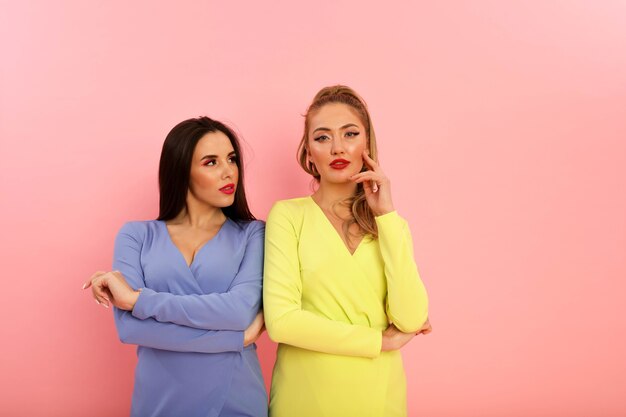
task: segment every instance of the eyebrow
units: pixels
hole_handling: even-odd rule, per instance
[[[331,131],[331,129],[326,127],[318,127],[320,128],[316,128],[313,132],[314,133],[318,131]],[[345,129],[349,127],[358,127],[356,124],[350,123],[339,128],[341,129]]]
[[[218,155],[206,155],[201,158],[201,160],[202,160],[214,158],[218,158]],[[237,152],[233,151],[229,153],[228,156],[233,156],[237,154],[235,153]]]

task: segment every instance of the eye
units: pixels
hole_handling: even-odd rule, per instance
[[[233,163],[236,164],[238,160],[237,156],[233,156],[229,157],[228,161],[229,163]]]
[[[348,137],[357,137],[360,133],[361,132],[350,131],[348,133],[347,131],[345,135]]]
[[[321,135],[319,136],[314,138],[315,141],[324,141],[330,138],[326,135]]]
[[[203,166],[212,166],[216,165],[217,161],[214,159],[207,159],[203,164]]]

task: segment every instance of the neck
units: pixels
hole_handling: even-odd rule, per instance
[[[226,221],[226,217],[220,208],[201,203],[191,196],[188,196],[186,203],[186,207],[180,212],[172,222],[178,224],[184,224],[194,228],[211,228],[222,224]]]
[[[335,204],[340,201],[342,201],[351,197],[356,193],[357,188],[357,184],[352,182],[340,183],[331,183],[325,182],[322,177],[320,181],[320,185],[316,192],[312,196],[319,206],[325,209],[331,208]]]

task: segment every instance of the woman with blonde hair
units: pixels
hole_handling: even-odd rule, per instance
[[[430,332],[427,295],[414,261],[411,235],[407,223],[396,212],[391,199],[390,183],[377,161],[376,140],[367,106],[356,92],[346,86],[331,86],[319,91],[305,114],[304,133],[298,151],[298,159],[302,168],[314,178],[318,186],[314,195],[276,202],[267,219],[264,276],[264,310],[266,326],[271,339],[279,343],[270,396],[270,415],[274,417],[323,417],[406,416],[406,385],[400,349],[417,334]]]

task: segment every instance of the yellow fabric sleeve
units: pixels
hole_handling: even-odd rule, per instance
[[[379,236],[379,245],[384,264],[384,269],[387,282],[387,314],[392,323],[400,330],[406,333],[418,331],[428,318],[428,295],[420,277],[414,260],[412,238],[407,222],[394,211],[374,218],[377,224]]]
[[[382,332],[373,328],[327,319],[309,311],[303,310],[301,301],[302,289],[298,251],[297,217],[291,213],[286,204],[277,202],[269,213],[266,225],[266,236],[263,297],[265,322],[269,337],[275,342],[287,344],[301,348],[331,354],[374,358],[380,354],[382,339]]]

